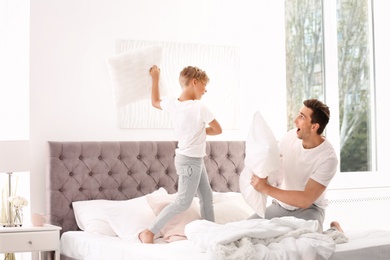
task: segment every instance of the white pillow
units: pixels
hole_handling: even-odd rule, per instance
[[[74,211],[76,222],[79,228],[84,231],[92,233],[97,233],[109,236],[116,236],[116,234],[113,230],[108,222],[107,218],[103,209],[106,206],[112,203],[114,201],[104,200],[88,200],[86,201],[81,201],[73,202],[72,205]]]
[[[138,239],[138,234],[142,231],[149,227],[155,219],[155,216],[146,199],[146,196],[142,196],[140,197],[124,201],[116,205],[112,205],[112,207],[107,207],[104,209],[107,217],[108,222],[119,238],[126,239]],[[158,194],[162,195],[168,193],[162,188],[152,193],[153,194]]]
[[[185,225],[195,220],[199,220],[201,218],[199,212],[199,203],[194,199],[190,207],[185,211],[173,217],[160,231],[161,234],[166,242],[171,242],[186,239],[185,232],[184,234]],[[167,194],[162,195],[158,194],[152,194],[145,196],[148,202],[155,215],[158,216],[163,209],[175,200],[177,194]]]
[[[240,192],[213,192],[214,200],[213,198],[214,207],[215,223],[220,224],[225,224],[231,222],[239,221],[247,219],[256,212],[247,204]]]
[[[262,178],[268,177],[268,182],[272,184],[276,180],[280,166],[280,156],[278,144],[270,128],[258,110],[254,115],[254,116],[250,131],[246,143],[246,149],[245,166],[240,175],[240,191],[245,200],[255,211],[259,216],[264,218],[264,215],[267,202],[267,196],[261,193],[256,191],[250,183],[252,174],[255,174]]]
[[[213,203],[214,209],[215,223],[221,224],[225,224],[231,222],[239,221],[247,219],[255,213],[253,208],[248,205],[240,192],[213,192]],[[191,206],[191,210],[195,211],[197,215],[201,216],[200,215],[200,211],[199,198],[195,197]],[[173,199],[177,194],[173,194],[171,195]]]
[[[160,66],[162,58],[162,46],[149,46],[151,47],[142,48],[118,54],[113,56],[108,59],[108,67],[110,76],[114,91],[115,100],[117,107],[121,107],[125,105],[145,99],[150,99],[151,93],[152,80],[149,74],[149,69],[154,65]],[[160,95],[166,95],[166,88],[161,76],[160,74],[159,90],[160,88]]]

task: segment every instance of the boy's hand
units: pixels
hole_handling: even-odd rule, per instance
[[[151,100],[153,107],[160,109],[162,109],[160,105],[161,99],[160,100],[159,85],[159,81],[160,69],[155,65],[153,65],[149,70],[149,74],[151,75],[152,79],[152,87]]]
[[[149,73],[151,76],[153,81],[154,81],[158,82],[160,73],[160,68],[159,68],[155,65],[154,65],[150,68]]]

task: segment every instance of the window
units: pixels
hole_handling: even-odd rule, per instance
[[[328,104],[331,109],[331,120],[334,124],[329,124],[325,133],[327,137],[331,136],[332,142],[337,150],[339,150],[341,172],[364,172],[376,170],[375,116],[375,96],[373,52],[372,41],[373,35],[371,9],[372,3],[368,0],[285,0],[286,61],[287,71],[286,80],[287,92],[288,128],[294,128],[293,121],[304,100],[308,98],[318,98]]]

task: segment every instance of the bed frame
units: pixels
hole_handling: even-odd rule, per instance
[[[174,164],[174,159],[177,142],[173,141],[122,141],[114,142],[110,141],[102,142],[54,142],[47,142],[48,155],[47,166],[47,207],[46,211],[49,223],[62,227],[61,233],[80,230],[77,225],[72,207],[72,202],[86,200],[104,199],[111,200],[126,200],[142,196],[153,192],[161,187],[165,188],[170,193],[177,193],[177,182],[178,178]],[[205,164],[212,189],[217,192],[239,192],[239,176],[244,167],[245,155],[245,141],[208,141],[206,149]],[[370,255],[374,253],[378,259],[389,259],[390,249],[390,231],[373,232],[369,231],[364,234],[369,237],[373,234],[380,234],[381,238],[377,241],[373,238],[360,238],[355,236],[353,243],[337,245],[336,253],[332,256],[331,260],[352,259],[365,259]],[[67,256],[61,255],[61,260],[74,260]],[[53,255],[48,254],[48,259]]]
[[[177,182],[178,178],[174,164],[174,159],[177,142],[173,141],[158,141],[78,142],[55,142],[49,141],[47,145],[48,150],[46,190],[48,223],[62,227],[61,234],[67,231],[74,231],[79,230],[72,207],[72,202],[76,201],[102,199],[113,200],[127,200],[148,194],[163,187],[170,193],[177,193]],[[208,141],[206,149],[205,164],[212,189],[218,192],[239,192],[239,175],[244,168],[245,150],[245,141]]]

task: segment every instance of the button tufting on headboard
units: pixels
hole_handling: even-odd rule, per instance
[[[123,141],[121,142],[48,142],[47,201],[47,213],[50,223],[62,226],[61,233],[70,230],[78,230],[72,207],[72,201],[103,199],[112,200],[125,200],[145,195],[163,187],[170,193],[177,193],[177,182],[178,178],[174,163],[177,141]],[[245,141],[213,141],[206,144],[205,166],[208,172],[210,184],[214,191],[225,192],[232,191],[239,192],[239,174],[244,167],[245,147]]]

